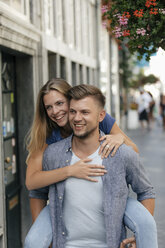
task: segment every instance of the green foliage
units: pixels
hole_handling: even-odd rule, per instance
[[[118,40],[123,41],[127,38],[127,45],[130,52],[132,54],[136,52],[139,54],[138,59],[141,60],[144,54],[146,56],[146,60],[150,59],[151,54],[155,53],[159,47],[165,50],[165,15],[164,0],[158,0],[160,1],[152,0],[108,0],[103,2],[102,10],[103,14],[103,20],[107,22],[107,28]]]
[[[155,75],[151,74],[147,76],[144,75],[143,71],[142,69],[139,73],[138,75],[137,73],[136,79],[131,80],[129,84],[129,87],[133,88],[137,88],[146,85],[144,84],[149,84],[147,83],[151,84],[155,83],[159,81],[159,78],[155,77]]]

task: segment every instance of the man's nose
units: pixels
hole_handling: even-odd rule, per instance
[[[77,112],[74,117],[74,121],[81,121],[82,118],[80,113]]]

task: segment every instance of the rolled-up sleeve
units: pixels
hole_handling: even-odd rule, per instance
[[[127,183],[130,184],[133,190],[137,195],[137,200],[140,201],[147,199],[155,198],[155,192],[153,187],[151,183],[143,165],[138,154],[131,149],[129,148],[129,154],[128,152],[127,156],[124,156],[126,169],[126,175]]]
[[[29,196],[30,198],[34,198],[39,199],[48,200],[48,190],[49,192],[48,187],[43,187],[45,188],[42,188],[34,190],[30,190],[29,192]]]

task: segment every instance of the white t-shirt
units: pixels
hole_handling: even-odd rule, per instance
[[[145,91],[142,95],[141,93],[137,101],[138,107],[138,112],[140,113],[144,111],[144,110],[149,111],[149,107],[150,103],[152,100],[151,96],[146,92]]]
[[[67,178],[65,185],[64,204],[63,208],[64,220],[67,231],[66,243],[65,248],[88,248],[109,248],[106,244],[106,235],[104,219],[103,204],[103,185],[101,177],[97,177],[98,182],[92,182],[82,179],[72,178]],[[102,164],[102,159],[98,154],[98,150],[90,156],[88,157],[93,159],[90,163],[98,164]],[[80,160],[74,153],[72,157],[71,164],[72,164]]]

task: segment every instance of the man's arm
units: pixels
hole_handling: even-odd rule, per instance
[[[142,164],[138,154],[128,147],[125,146],[125,148],[123,152],[122,153],[122,158],[124,161],[125,166],[126,170],[126,178],[127,184],[131,186],[133,190],[137,195],[137,200],[143,203],[143,204],[147,209],[153,213],[154,204],[154,200],[151,199],[155,199],[155,192],[152,185],[150,181],[143,165]]]
[[[148,178],[144,168],[140,160],[138,155],[132,151],[131,150],[128,154],[124,154],[124,157],[126,169],[126,175],[127,183],[130,184],[134,192],[137,193],[137,197],[138,199],[145,208],[153,215],[155,206],[155,193],[151,184]],[[124,248],[127,246],[126,245],[130,244],[132,248],[136,248],[136,244],[135,237],[131,237],[126,239],[121,242],[120,247],[120,248]]]

